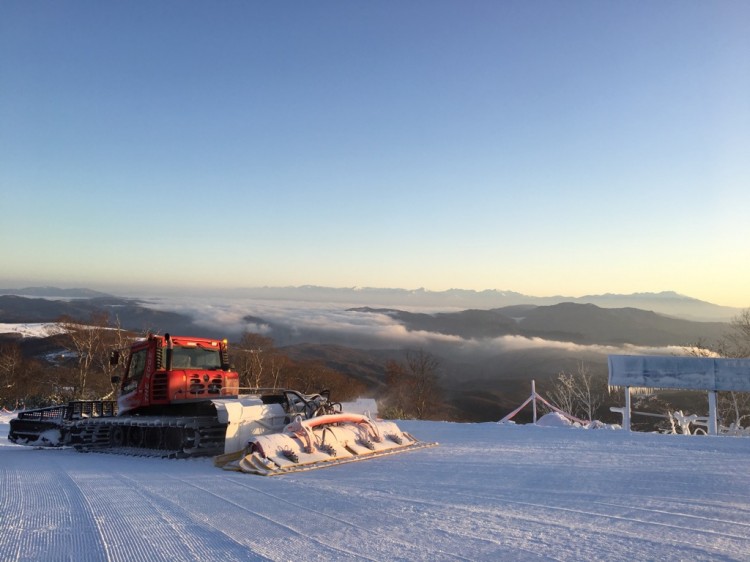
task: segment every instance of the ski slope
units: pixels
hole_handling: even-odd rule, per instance
[[[440,441],[439,447],[315,471],[268,478],[215,469],[210,459],[164,460],[13,446],[6,440],[9,415],[0,418],[0,559],[4,561],[107,561],[390,560],[527,560],[750,560],[750,438],[633,434],[617,430],[428,422],[398,422],[402,428],[425,440]]]

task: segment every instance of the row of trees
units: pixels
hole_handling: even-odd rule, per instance
[[[360,382],[321,363],[307,361],[301,362],[292,360],[283,351],[276,348],[271,338],[253,333],[245,333],[232,348],[233,363],[240,375],[241,386],[252,388],[291,388],[307,393],[328,389],[336,400],[347,401],[375,392],[381,403],[380,415],[389,418],[400,418],[435,419],[443,414],[445,410],[439,384],[440,362],[437,357],[422,350],[406,352],[404,361],[390,360],[385,366],[384,380],[385,386],[381,389],[368,389]]]
[[[245,332],[237,343],[230,346],[230,360],[240,377],[240,386],[245,389],[272,388],[289,388],[305,393],[315,393],[325,389],[330,391],[333,398],[340,401],[352,400],[367,393],[367,388],[359,381],[320,362],[307,360],[303,361],[293,359],[282,350],[276,348],[273,339],[259,334]]]
[[[117,324],[111,324],[106,314],[94,314],[85,323],[65,316],[58,323],[60,329],[58,334],[50,337],[49,347],[52,351],[47,352],[44,358],[32,358],[25,356],[19,343],[7,343],[0,346],[0,405],[7,408],[34,407],[65,402],[74,399],[110,399],[117,389],[110,381],[115,369],[109,364],[109,354],[112,349],[127,348],[137,335],[121,329]]]
[[[19,342],[0,345],[0,406],[11,409],[37,407],[61,403],[76,399],[112,399],[118,389],[110,381],[116,367],[110,366],[109,355],[112,349],[127,349],[134,340],[145,335],[122,330],[116,319],[113,323],[106,315],[93,315],[86,323],[63,317],[60,322],[61,332],[51,338],[50,347],[56,350],[54,355],[43,358],[25,357]],[[375,393],[381,398],[387,413],[404,417],[426,418],[440,414],[440,398],[437,385],[439,362],[435,357],[421,351],[407,354],[406,361],[390,361],[384,371],[385,388],[368,388],[361,382],[318,361],[292,359],[287,353],[275,346],[271,338],[256,333],[244,333],[238,341],[230,345],[230,362],[240,375],[240,384],[244,389],[263,388],[291,388],[307,394],[329,389],[334,400],[345,401]]]

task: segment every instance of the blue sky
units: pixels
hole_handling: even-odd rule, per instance
[[[541,296],[671,290],[720,304],[750,307],[750,2],[423,1],[394,2],[106,2],[7,2],[0,3],[0,285],[54,284],[60,286],[193,288],[297,285],[501,289]]]

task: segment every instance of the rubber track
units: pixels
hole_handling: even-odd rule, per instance
[[[183,417],[134,416],[130,417],[96,418],[77,421],[69,429],[68,444],[73,445],[78,451],[167,458],[185,458],[216,455],[224,452],[226,425],[219,423],[217,418],[208,416],[200,417],[187,416]]]

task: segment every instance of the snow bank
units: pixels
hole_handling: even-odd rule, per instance
[[[551,412],[546,414],[537,420],[537,426],[544,427],[568,427],[574,425],[569,419],[562,415],[556,412]]]
[[[63,333],[65,330],[59,324],[55,323],[0,323],[0,333],[15,333],[19,334],[23,337],[35,337],[41,338]]]
[[[540,427],[560,427],[580,429],[605,429],[614,430],[621,429],[620,424],[609,424],[596,420],[590,422],[584,425],[572,421],[561,414],[556,412],[550,412],[538,419],[536,425]]]
[[[15,418],[17,414],[16,412],[8,410],[2,407],[0,410],[0,432],[2,432],[4,428],[7,434],[8,425],[11,419]],[[2,436],[2,433],[0,433],[0,436]]]
[[[549,412],[538,419],[536,425],[532,424],[520,424],[520,426],[529,428],[540,427],[570,428],[577,429],[607,429],[614,430],[621,429],[620,424],[609,424],[596,420],[590,422],[583,425],[581,423],[575,422],[557,412]],[[519,424],[511,420],[496,422],[501,426],[515,426]]]

